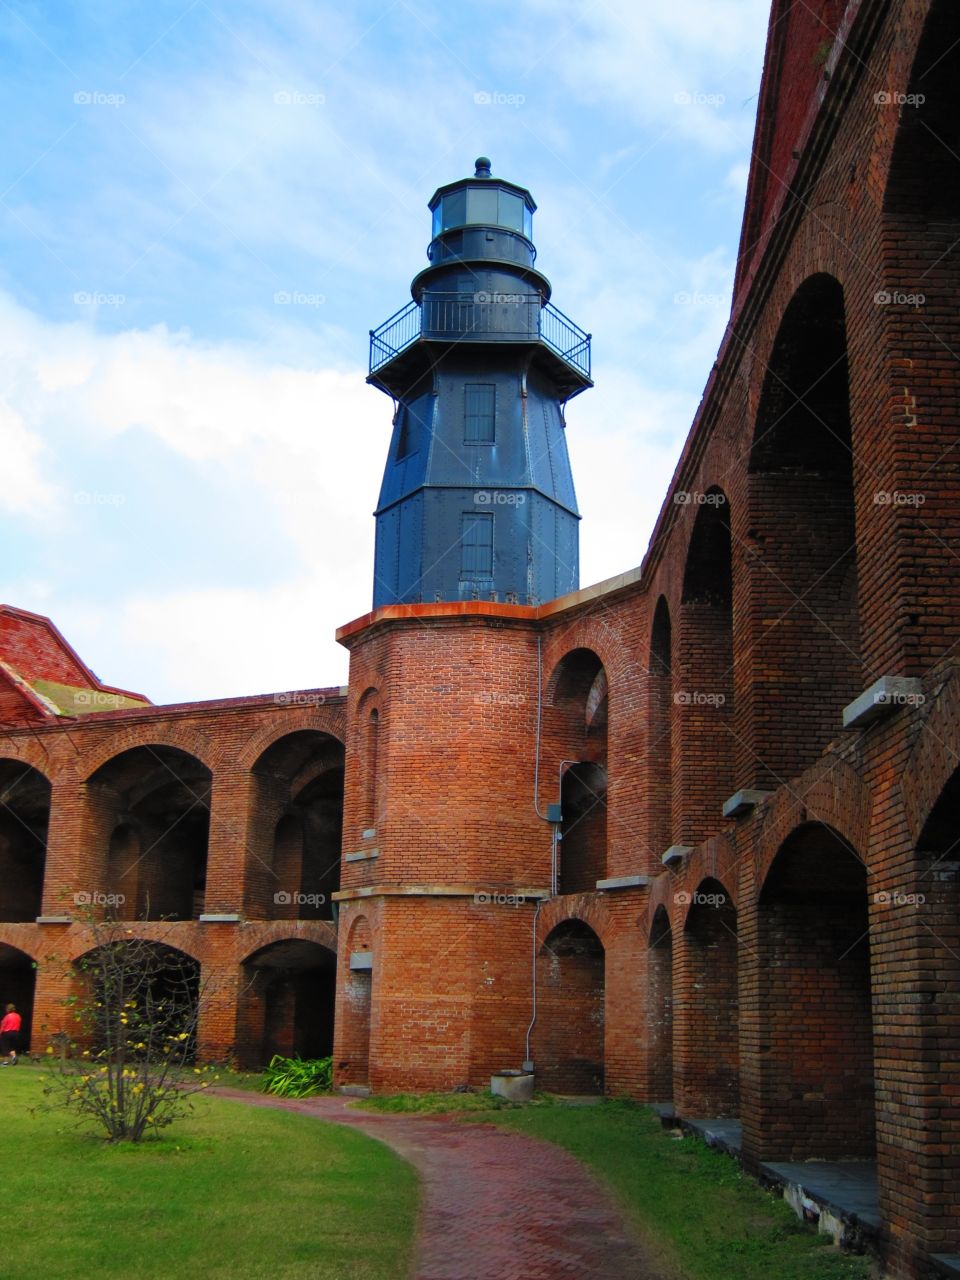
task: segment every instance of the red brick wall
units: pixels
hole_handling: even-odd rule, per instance
[[[673,986],[677,1061],[674,1086],[676,1106],[686,1116],[710,1118],[739,1116],[738,938],[736,909],[725,887],[714,879],[702,881],[693,894],[682,893],[687,914],[685,927],[678,937]]]

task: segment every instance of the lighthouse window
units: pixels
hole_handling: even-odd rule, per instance
[[[482,189],[470,188],[467,194],[467,222],[473,224],[487,224],[496,225],[498,221],[498,188],[492,188]]]
[[[402,403],[398,406],[397,433],[397,442],[395,458],[397,462],[418,451],[422,439],[430,429],[430,420],[432,409],[432,396],[420,396],[410,404]]]
[[[462,226],[466,221],[466,193],[463,189],[445,196],[442,201],[442,220],[444,229]]]
[[[399,407],[399,425],[396,455],[396,460],[399,461],[405,458],[412,452],[411,439],[410,414],[408,406],[404,404]]]
[[[482,577],[491,577],[493,573],[493,514],[463,514],[461,532],[461,577],[471,579]]]
[[[525,201],[519,196],[506,191],[500,190],[499,197],[498,224],[521,233],[524,231],[524,217]]]
[[[494,384],[466,384],[464,389],[465,401],[465,422],[464,441],[469,444],[493,444],[495,440],[495,395],[496,389]]]

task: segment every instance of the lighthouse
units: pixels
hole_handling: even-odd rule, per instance
[[[392,398],[392,434],[376,513],[374,606],[480,600],[531,606],[579,589],[578,511],[565,435],[567,402],[592,385],[590,337],[552,304],[550,281],[537,268],[531,225],[536,206],[528,189],[492,175],[490,160],[480,156],[472,176],[439,188],[428,203],[433,219],[427,266],[411,282],[412,301],[370,333],[370,383]]]

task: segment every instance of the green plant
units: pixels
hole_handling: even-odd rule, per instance
[[[65,1109],[104,1128],[110,1142],[137,1142],[165,1127],[190,1110],[190,1095],[207,1087],[211,1068],[193,1066],[202,993],[196,963],[162,940],[139,939],[120,923],[89,920],[93,946],[70,970],[77,992],[65,1001],[76,1039],[65,1030],[53,1034],[47,1050],[49,1070],[44,1091],[47,1107]]]
[[[291,1098],[298,1098],[321,1092],[329,1092],[332,1087],[332,1057],[310,1060],[297,1057],[290,1058],[279,1055],[274,1055],[264,1072],[262,1090],[276,1096]]]

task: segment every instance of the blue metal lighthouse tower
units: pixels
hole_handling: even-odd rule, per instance
[[[413,301],[370,334],[370,382],[392,397],[395,406],[392,437],[376,514],[374,605],[475,600],[535,605],[579,588],[578,513],[565,436],[564,405],[590,385],[590,337],[550,304],[550,281],[535,268],[536,250],[530,236],[535,203],[526,189],[491,175],[490,160],[480,157],[473,177],[439,188],[430,201],[434,233],[427,254],[430,263],[411,283]]]

